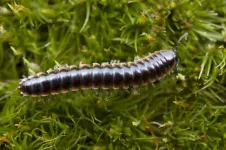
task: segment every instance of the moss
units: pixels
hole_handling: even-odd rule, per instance
[[[70,0],[66,1],[52,0],[41,0],[37,1],[25,0],[12,1],[8,0],[1,0],[0,5],[0,108],[0,148],[22,150],[29,149],[81,149],[104,150],[131,149],[135,150],[164,149],[225,149],[226,135],[225,126],[226,122],[225,117],[226,113],[224,104],[226,95],[225,78],[226,51],[225,47],[226,35],[226,2],[222,0],[209,1],[201,0],[188,1],[164,0],[131,1],[125,0]],[[57,64],[77,64],[82,63],[105,62],[112,60],[131,61],[138,55],[142,57],[159,49],[174,49],[179,37],[186,32],[188,33],[187,40],[182,40],[178,48],[179,66],[181,70],[179,77],[174,74],[167,77],[154,87],[142,87],[136,90],[128,91],[100,91],[97,95],[91,91],[75,92],[46,97],[22,97],[17,89],[21,77],[32,73],[47,70]]]

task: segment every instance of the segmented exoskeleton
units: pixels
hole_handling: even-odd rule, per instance
[[[114,62],[110,63],[104,63],[100,64],[94,62],[92,66],[85,64],[81,64],[80,67],[72,66],[67,67],[63,67],[56,69],[47,71],[47,73],[39,73],[28,77],[21,80],[19,88],[23,96],[46,96],[50,94],[57,94],[61,92],[64,93],[70,91],[76,91],[80,89],[90,89],[88,88],[97,89],[101,88],[104,89],[118,89],[120,88],[127,89],[131,87],[135,88],[141,85],[146,85],[154,82],[164,77],[171,72],[173,72],[178,64],[178,60],[176,51],[178,46],[177,43],[176,50],[163,50],[157,51],[142,58],[137,58],[133,61],[135,62],[119,63]],[[184,34],[178,41],[178,43],[184,38],[187,34]]]

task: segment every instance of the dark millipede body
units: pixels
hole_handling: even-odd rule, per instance
[[[172,50],[161,50],[153,53],[141,59],[137,57],[134,62],[122,63],[102,63],[101,65],[97,63],[93,63],[91,67],[89,65],[83,64],[78,68],[76,66],[64,67],[59,68],[54,70],[50,70],[46,73],[39,73],[29,77],[21,80],[19,88],[24,96],[36,96],[40,95],[42,96],[46,96],[50,94],[57,94],[61,92],[65,93],[71,90],[76,91],[80,89],[100,89],[98,88],[107,89],[118,89],[120,88],[127,89],[131,87],[135,88],[141,85],[147,85],[148,83],[152,83],[162,78],[171,72],[177,67],[178,61],[176,51]]]
[[[76,91],[80,89],[118,89],[120,88],[127,89],[131,87],[134,88],[151,83],[153,83],[164,77],[168,74],[174,71],[178,63],[178,60],[176,52],[179,42],[188,35],[186,33],[180,37],[174,50],[163,50],[157,51],[141,59],[139,58],[135,58],[134,62],[120,63],[113,62],[109,63],[103,63],[101,64],[95,63],[91,66],[82,63],[78,69],[76,66],[65,67],[61,67],[53,70],[51,69],[46,72],[48,73],[38,73],[34,75],[28,77],[21,80],[19,87],[23,96],[46,96],[52,94],[65,93],[69,91]]]

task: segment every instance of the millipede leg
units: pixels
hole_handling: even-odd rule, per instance
[[[134,61],[134,62],[139,60],[142,59],[138,56],[135,56]]]
[[[97,91],[100,89],[91,89],[93,93],[97,96],[99,96],[101,94]]]
[[[82,60],[79,64],[79,68],[81,68],[83,63],[82,64]]]
[[[152,83],[155,85],[156,85],[160,83],[160,80],[156,80],[156,81]]]
[[[186,78],[183,74],[177,73],[176,78],[177,80],[181,81],[185,81],[186,79]]]
[[[61,66],[57,69],[61,72],[62,71],[65,71],[70,70],[70,66],[67,64]]]
[[[53,69],[56,71],[58,71],[59,65],[54,65]]]
[[[70,66],[67,64],[63,65],[55,65],[53,69],[51,69],[47,70],[47,73],[51,73],[56,72],[54,73],[65,71],[70,70]]]
[[[86,92],[84,90],[80,90],[81,95],[84,97],[86,96]]]
[[[112,91],[111,93],[110,89],[106,89],[105,92],[105,96],[110,97],[108,96],[112,96]]]
[[[140,87],[136,88],[133,88],[132,90],[132,94],[135,95],[140,95],[141,91]]]
[[[181,68],[176,68],[174,72],[177,74],[178,74],[183,71],[182,70]]]
[[[47,73],[50,74],[55,72],[55,70],[51,68],[47,70]]]
[[[152,82],[148,85],[151,87],[155,87],[156,85]]]
[[[117,62],[117,60],[111,60],[110,64],[113,65],[111,64],[116,64]]]

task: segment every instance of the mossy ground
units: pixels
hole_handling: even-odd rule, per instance
[[[35,149],[60,149],[125,150],[130,149],[134,150],[167,149],[226,149],[226,107],[225,103],[226,99],[226,51],[225,47],[226,37],[226,4],[225,0],[144,0],[57,0],[0,0],[0,7],[0,130],[0,149],[30,150]],[[132,61],[136,55],[141,57],[160,49],[173,49],[179,37],[187,32],[189,37],[180,43],[178,51],[180,75],[187,80],[182,80],[174,74],[168,76],[155,86],[140,88],[137,94],[132,95],[133,91],[114,91],[101,92],[97,95],[91,91],[79,92],[72,92],[55,96],[31,98],[33,97],[22,97],[17,89],[20,78],[24,75],[41,71],[45,71],[57,64],[73,64],[99,62],[107,62],[111,60]]]

